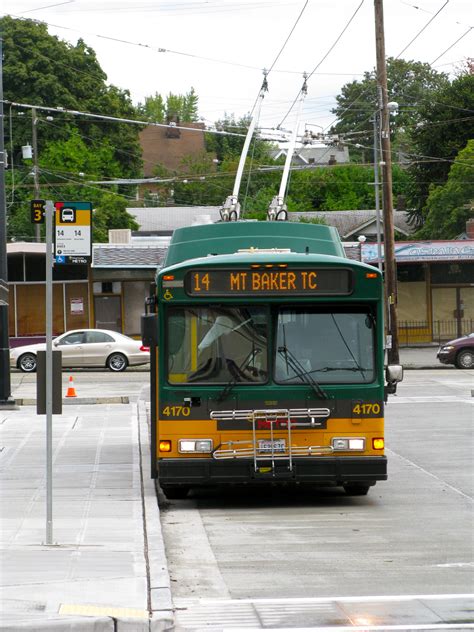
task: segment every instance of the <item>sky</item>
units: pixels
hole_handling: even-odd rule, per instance
[[[285,118],[303,83],[303,72],[310,73],[318,67],[308,82],[308,90],[300,123],[315,132],[329,129],[335,118],[331,111],[344,83],[361,79],[364,72],[372,70],[375,64],[374,0],[207,0],[3,0],[3,12],[13,16],[40,20],[49,24],[49,32],[72,43],[81,38],[94,49],[110,83],[130,91],[134,103],[142,102],[146,96],[157,92],[163,95],[187,93],[192,86],[199,97],[199,114],[208,125],[223,117],[225,113],[241,117],[252,109],[263,79],[262,68],[272,69],[268,77],[268,92],[263,102],[259,125],[272,128],[278,125],[291,129],[296,115],[296,108]],[[384,0],[384,15],[386,55],[433,64],[437,70],[452,73],[459,69],[466,58],[474,56],[474,28],[462,37],[474,23],[472,0]],[[274,65],[275,59],[297,21],[293,33]],[[462,36],[459,42],[443,53]]]

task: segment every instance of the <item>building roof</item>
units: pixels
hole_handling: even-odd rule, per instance
[[[220,220],[219,206],[196,206],[194,207],[164,207],[128,208],[127,212],[134,216],[139,226],[139,232],[155,232],[160,231],[171,232],[179,228],[187,227],[198,224],[213,223]],[[346,211],[308,212],[289,212],[289,221],[297,221],[302,217],[309,219],[317,218],[325,220],[326,224],[337,228],[342,239],[350,239],[360,234],[375,234],[376,210],[350,210]],[[406,236],[410,235],[414,230],[408,222],[408,213],[404,211],[394,211],[394,224],[395,230]]]
[[[133,268],[145,269],[149,268],[154,269],[161,266],[167,251],[167,246],[145,246],[133,244],[122,245],[110,244],[94,244],[93,251],[92,267],[97,268]]]
[[[46,244],[43,242],[8,242],[7,245],[7,254],[44,254],[46,251]]]
[[[289,213],[289,221],[297,221],[302,217],[309,219],[313,218],[322,219],[329,225],[335,226],[338,230],[342,239],[349,239],[355,235],[364,234],[371,234],[375,232],[374,228],[376,221],[376,210],[350,210],[346,211],[306,212],[293,212]],[[409,216],[406,211],[397,211],[395,210],[393,214],[395,230],[405,235],[410,235],[415,229],[408,222]],[[383,225],[383,218],[381,213],[381,222]]]
[[[349,163],[349,152],[347,147],[339,148],[335,146],[328,146],[318,147],[312,146],[310,147],[303,147],[296,150],[293,160],[301,162],[303,164],[316,164],[327,165],[332,156],[335,161],[339,164]],[[275,160],[281,157],[287,155],[288,148],[282,148],[280,149],[271,151],[270,154]]]
[[[156,207],[134,208],[127,208],[127,212],[134,217],[139,225],[139,231],[147,232],[162,231],[173,231],[178,228],[188,227],[196,224],[213,223],[220,220],[219,206],[193,206],[191,207]]]

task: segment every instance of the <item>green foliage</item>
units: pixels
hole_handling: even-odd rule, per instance
[[[161,123],[165,123],[171,120],[178,120],[182,123],[196,122],[198,119],[198,96],[192,87],[189,92],[183,95],[176,95],[169,93],[165,100],[159,93],[146,97],[144,103],[138,105],[138,109],[142,116],[151,121]]]
[[[469,140],[465,148],[460,151],[454,163],[451,167],[446,184],[442,186],[432,186],[424,210],[425,222],[422,228],[414,236],[419,239],[451,239],[456,237],[465,230],[466,221],[473,216],[474,188],[473,172],[474,168],[474,140]]]
[[[449,84],[447,75],[433,70],[429,64],[401,59],[387,58],[387,77],[389,100],[397,102],[400,106],[399,113],[391,118],[391,129],[395,149],[397,144],[404,144],[408,140],[404,130],[417,124],[421,115],[419,111],[420,106],[430,102],[431,95]],[[352,138],[352,142],[362,146],[356,149],[355,145],[350,145],[351,159],[359,161],[373,160],[373,124],[371,120],[377,108],[376,69],[366,73],[361,81],[353,81],[344,85],[340,94],[336,97],[337,105],[332,111],[339,119],[338,123],[332,128],[331,133],[346,134]]]
[[[128,92],[106,83],[107,77],[99,65],[94,51],[80,39],[75,46],[48,34],[46,25],[30,20],[20,20],[5,16],[0,21],[4,45],[4,88],[6,101],[64,108],[122,118],[136,118],[137,114]],[[52,113],[53,120],[46,120],[47,113],[37,109],[38,156],[40,169],[41,197],[54,200],[90,200],[94,206],[103,199],[103,192],[99,185],[86,185],[84,181],[119,177],[138,177],[141,173],[141,151],[138,139],[139,126],[91,119],[60,112]],[[33,181],[29,174],[32,167],[22,160],[21,146],[32,142],[32,120],[30,111],[11,107],[5,103],[5,137],[13,144],[10,160],[14,173],[7,173],[8,227],[9,237],[18,239],[31,237],[35,233],[29,219],[29,201],[33,196]]]
[[[314,224],[327,225],[327,223],[324,217],[309,217],[309,218],[302,216],[300,216],[299,221],[301,223]]]
[[[413,216],[420,221],[427,215],[423,210],[430,192],[430,184],[441,185],[447,180],[451,166],[451,162],[474,136],[474,120],[471,115],[474,108],[474,74],[465,74],[458,77],[451,83],[432,96],[431,101],[425,103],[420,109],[420,124],[413,130],[411,135],[417,160],[409,170],[414,181],[410,194],[410,205],[414,210]]]
[[[93,242],[108,242],[108,230],[113,229],[129,228],[132,230],[138,230],[138,225],[133,217],[126,212],[126,208],[128,204],[127,200],[122,197],[109,193],[103,193],[99,203],[94,210],[93,221]]]
[[[215,155],[218,161],[221,162],[234,159],[238,161],[241,154],[248,128],[250,124],[251,120],[250,116],[246,116],[236,120],[234,116],[226,114],[223,119],[216,122],[215,126],[218,131],[225,131],[240,135],[233,136],[216,134],[205,134],[206,150]],[[269,152],[272,147],[271,143],[253,138],[248,156],[257,162],[268,159]]]

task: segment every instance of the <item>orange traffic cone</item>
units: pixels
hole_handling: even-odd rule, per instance
[[[67,398],[72,397],[77,397],[72,376],[70,376],[69,379],[69,383],[67,392],[66,396]]]

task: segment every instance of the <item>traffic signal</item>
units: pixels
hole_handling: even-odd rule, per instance
[[[45,222],[45,200],[31,200],[30,211],[31,209],[31,222],[34,224],[41,224]]]

